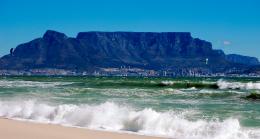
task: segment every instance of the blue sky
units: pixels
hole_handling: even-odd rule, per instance
[[[15,47],[21,43],[27,42],[37,37],[41,37],[46,30],[50,29],[62,32],[73,38],[78,32],[87,31],[132,31],[181,32],[191,32],[193,37],[197,37],[212,42],[215,49],[221,49],[228,53],[235,53],[252,56],[260,58],[260,47],[259,43],[260,37],[260,0],[72,0],[0,0],[0,57],[8,53],[10,48]]]

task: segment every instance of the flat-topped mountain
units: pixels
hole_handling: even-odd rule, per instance
[[[26,43],[18,45],[11,54],[5,56],[0,59],[0,69],[30,69],[49,68],[66,69],[87,70],[101,68],[127,66],[149,69],[157,69],[190,68],[204,68],[212,70],[223,70],[237,66],[245,67],[247,64],[241,56],[237,59],[230,56],[226,56],[222,50],[214,50],[211,43],[197,38],[193,38],[189,32],[163,32],[159,33],[155,32],[79,32],[76,38],[67,37],[65,34],[54,31],[48,30],[43,36],[42,38],[38,38]]]

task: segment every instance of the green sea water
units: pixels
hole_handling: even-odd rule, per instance
[[[208,139],[212,138],[219,139],[260,139],[260,101],[247,99],[245,97],[251,93],[260,93],[260,78],[154,78],[132,77],[0,77],[0,116],[7,118],[49,123],[93,129],[120,132],[128,132],[156,136],[161,136],[170,138],[199,139],[203,138]]]

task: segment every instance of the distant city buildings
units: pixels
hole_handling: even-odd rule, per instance
[[[125,67],[127,66],[122,66],[118,68],[100,68],[93,71],[78,71],[74,70],[56,69],[42,69],[20,70],[0,70],[0,76],[126,76],[130,76],[151,77],[223,77],[227,76],[236,77],[260,77],[260,74],[257,73],[243,74],[241,70],[237,69],[231,69],[224,73],[215,73],[209,70],[210,69],[200,68],[183,68],[179,69],[155,70],[148,69],[134,68],[129,67],[131,66]]]

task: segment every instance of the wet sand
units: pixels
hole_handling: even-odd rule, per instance
[[[47,124],[43,124],[28,122],[11,120],[7,119],[0,119],[0,138],[3,139],[158,139],[160,138],[138,135],[123,133],[118,133],[102,131],[98,131],[85,129],[69,127],[65,127],[57,125]]]

